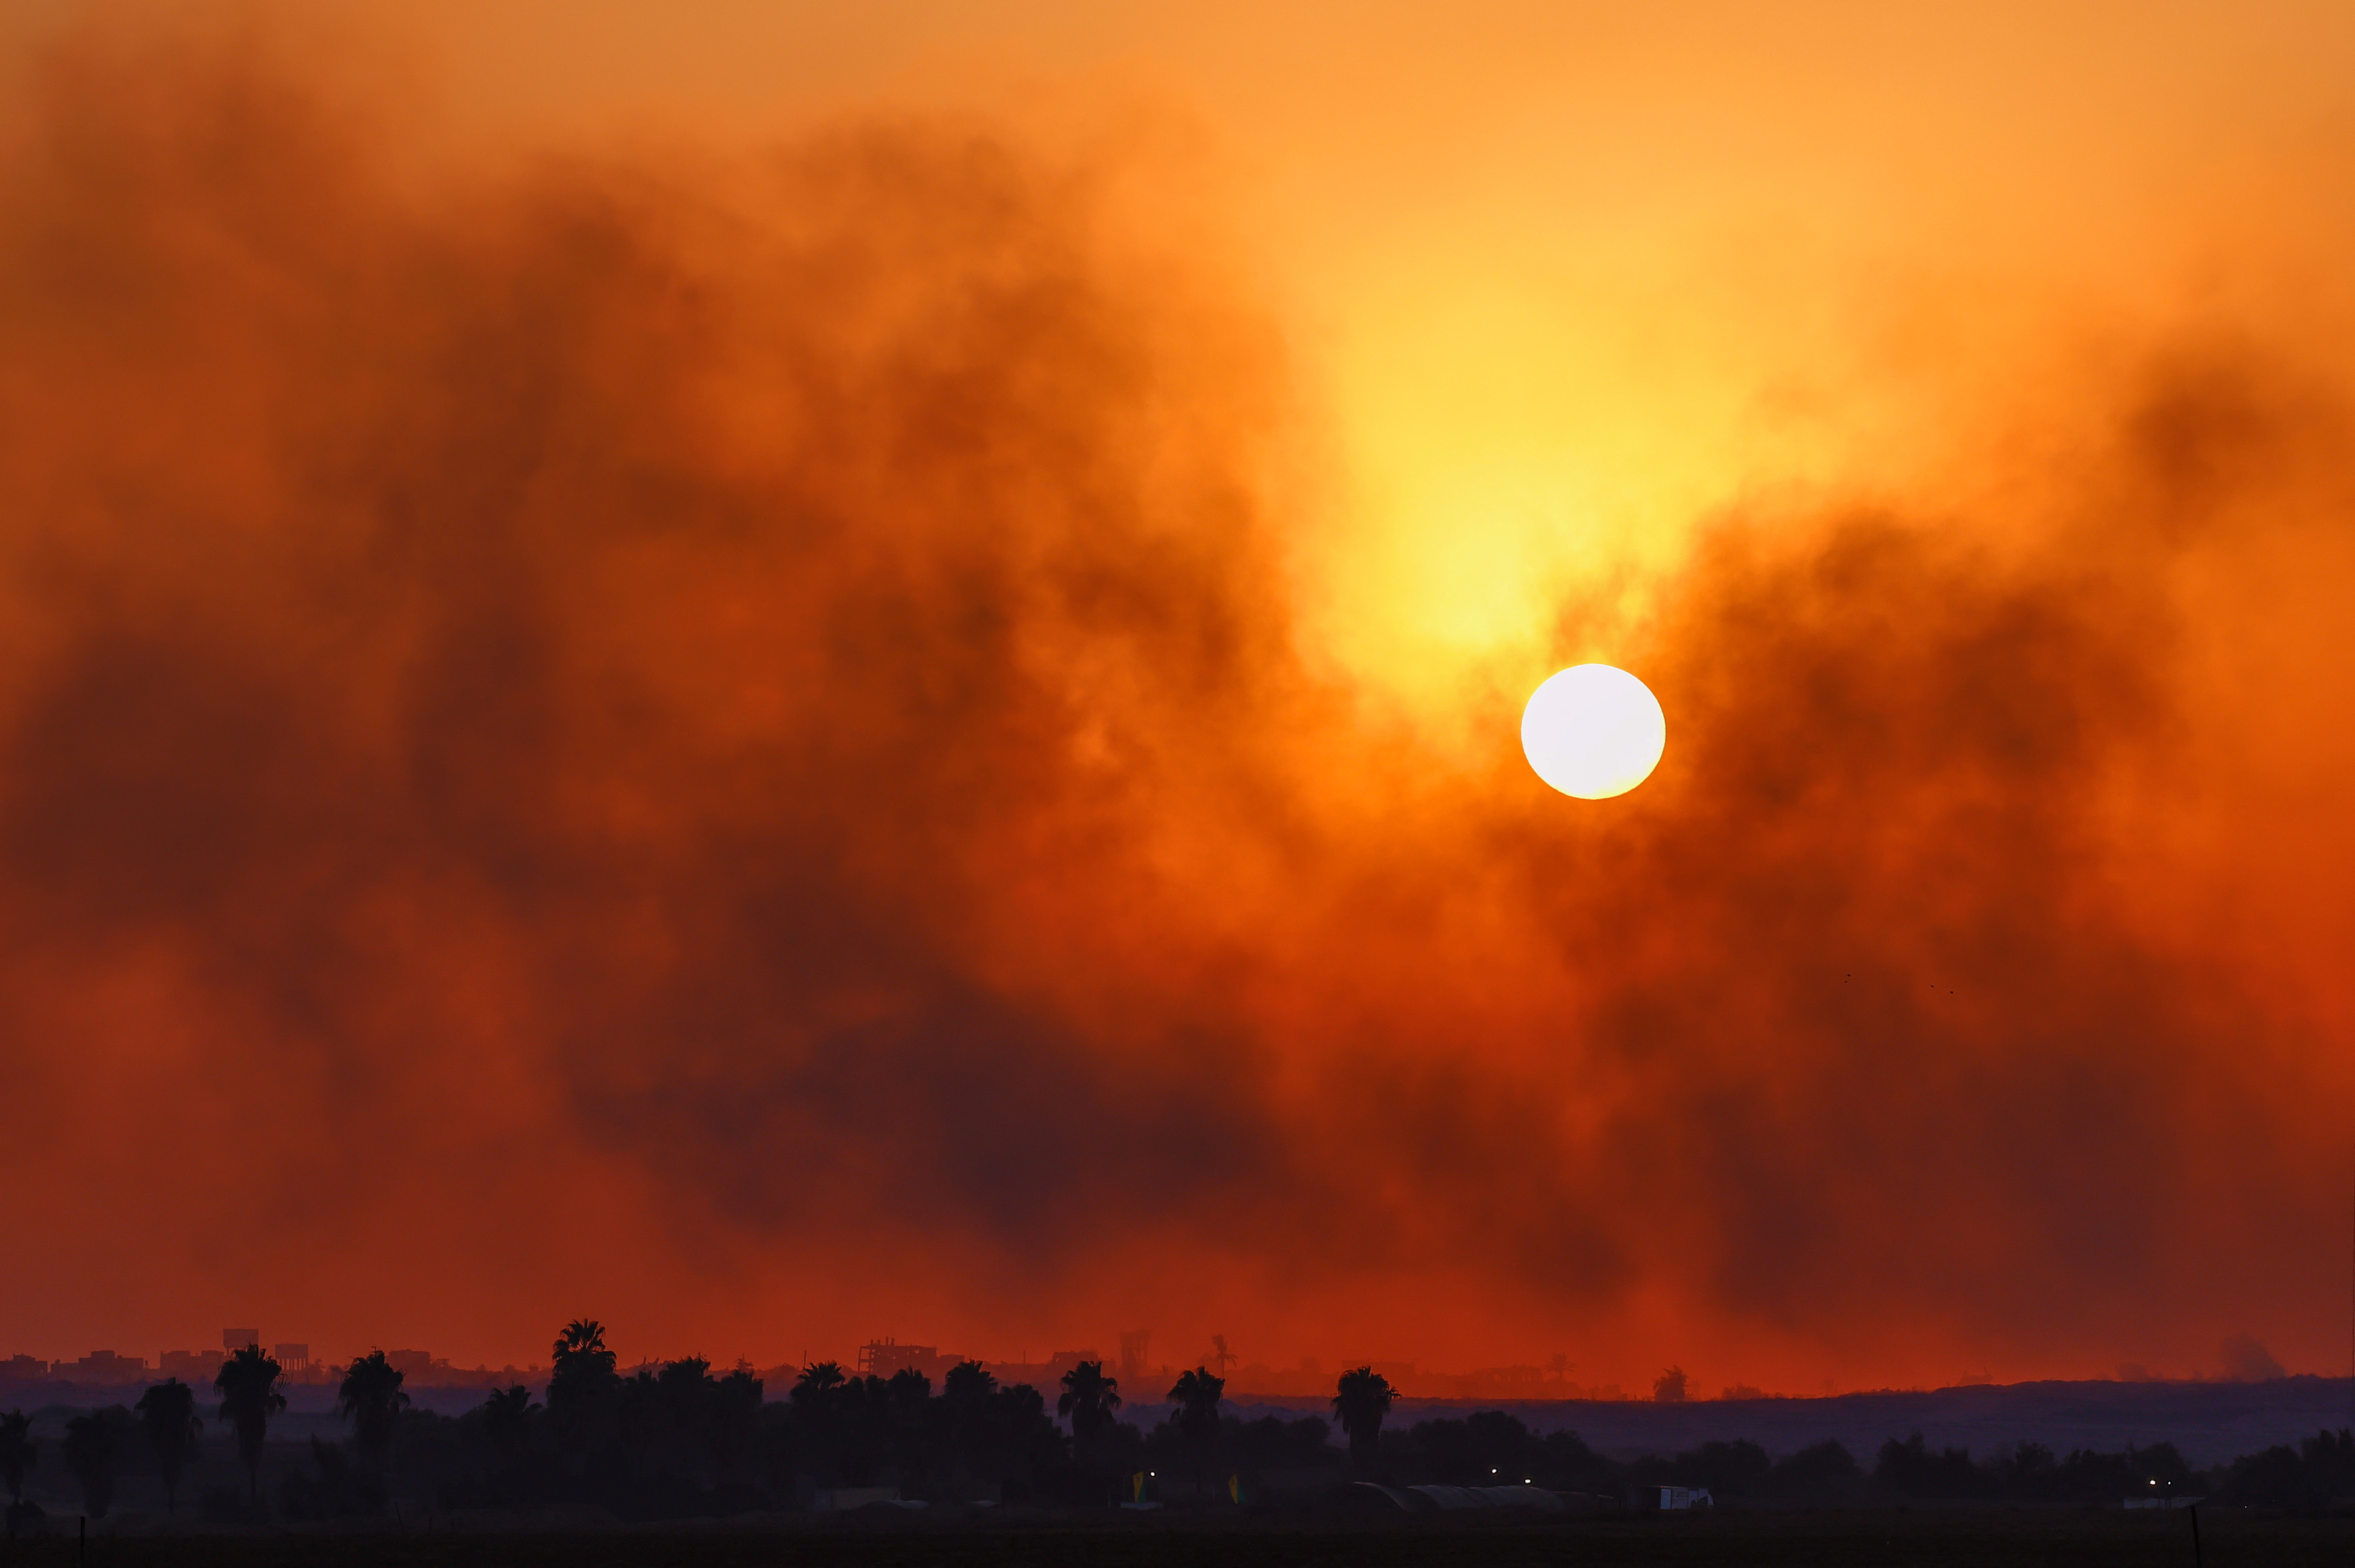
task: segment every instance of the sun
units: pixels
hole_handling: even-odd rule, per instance
[[[1522,747],[1531,767],[1547,784],[1565,794],[1585,800],[1604,800],[1631,791],[1652,773],[1665,752],[1666,715],[1653,692],[1637,677],[1609,664],[1586,663],[1561,670],[1543,682],[1529,697],[1521,720]]]

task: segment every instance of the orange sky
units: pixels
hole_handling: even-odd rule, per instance
[[[1004,1356],[1151,1327],[1166,1357],[1224,1332],[1248,1361],[1575,1361],[1581,1381],[1643,1383],[1662,1363],[1777,1390],[2219,1368],[2225,1336],[2253,1334],[2294,1370],[2345,1370],[2355,1124],[2345,603],[2355,577],[2347,204],[2355,27],[2340,8],[1986,7],[1934,23],[1872,6],[1026,7],[543,5],[278,13],[50,5],[9,25],[0,158],[0,1138],[23,1225],[0,1354],[200,1345],[232,1319],[340,1354],[378,1343],[525,1359],[565,1316],[601,1316],[623,1354],[838,1355],[877,1332]],[[1518,704],[1548,671],[1598,657],[1643,674],[1669,715],[1660,773],[1615,802],[1555,797],[1518,758]]]

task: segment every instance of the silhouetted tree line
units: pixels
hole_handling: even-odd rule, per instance
[[[1985,1462],[1975,1461],[1965,1448],[1929,1449],[1919,1433],[1882,1444],[1871,1479],[1883,1494],[1931,1501],[2000,1500],[2031,1502],[2107,1500],[2139,1495],[2205,1496],[2221,1504],[2307,1510],[2324,1508],[2335,1499],[2355,1494],[2355,1435],[2344,1427],[2334,1434],[2325,1429],[2294,1447],[2280,1445],[2204,1472],[2194,1472],[2170,1443],[2111,1454],[2081,1449],[2061,1457],[2041,1444],[2023,1443]]]
[[[2346,1428],[2195,1473],[2171,1445],[2066,1455],[2027,1442],[1985,1460],[1912,1436],[1884,1442],[1869,1473],[1839,1443],[1826,1441],[1775,1460],[1754,1442],[1712,1442],[1674,1456],[1614,1461],[1567,1431],[1540,1435],[1501,1410],[1386,1428],[1395,1393],[1370,1367],[1343,1372],[1331,1404],[1348,1443],[1346,1461],[1322,1418],[1241,1420],[1223,1408],[1224,1382],[1203,1367],[1183,1372],[1167,1393],[1171,1414],[1149,1431],[1122,1420],[1119,1384],[1098,1362],[1082,1362],[1061,1379],[1051,1416],[1044,1394],[1028,1384],[1002,1386],[976,1361],[952,1368],[937,1393],[922,1372],[854,1377],[831,1361],[805,1367],[783,1399],[772,1400],[749,1367],[718,1373],[699,1356],[622,1373],[597,1322],[581,1319],[559,1335],[544,1404],[521,1384],[493,1392],[478,1408],[453,1419],[411,1409],[400,1372],[378,1351],[354,1361],[340,1382],[336,1409],[351,1432],[343,1445],[314,1438],[279,1477],[275,1511],[295,1520],[385,1514],[399,1493],[452,1508],[535,1508],[589,1502],[639,1520],[807,1505],[818,1489],[890,1487],[909,1499],[1108,1502],[1146,1485],[1160,1499],[1256,1497],[1263,1477],[1354,1477],[1393,1484],[1526,1484],[1609,1499],[1659,1483],[1705,1487],[1724,1502],[1865,1504],[1879,1501],[2104,1503],[2139,1494],[2203,1495],[2219,1503],[2311,1510],[2355,1494],[2355,1436]],[[169,1379],[148,1389],[134,1405],[77,1414],[68,1420],[58,1455],[94,1520],[109,1515],[120,1476],[156,1476],[172,1510],[203,1429],[196,1389]],[[208,1519],[249,1522],[267,1517],[260,1484],[271,1420],[285,1408],[280,1366],[255,1346],[232,1354],[216,1376],[217,1417],[244,1472],[244,1487],[208,1489],[199,1505]],[[21,1493],[40,1456],[24,1413],[0,1413],[0,1481],[9,1489],[11,1533],[38,1519]]]
[[[1596,1454],[1571,1432],[1535,1435],[1508,1412],[1486,1411],[1465,1417],[1425,1420],[1380,1441],[1378,1478],[1401,1484],[1430,1482],[1473,1485],[1525,1482],[1560,1490],[1617,1498],[1640,1486],[1704,1486],[1721,1501],[1861,1506],[1877,1502],[2116,1503],[2133,1495],[2203,1496],[2225,1505],[2316,1510],[2355,1494],[2355,1435],[2323,1431],[2295,1448],[2280,1446],[2202,1472],[2193,1470],[2170,1443],[2112,1453],[2079,1450],[2059,1457],[2042,1445],[2026,1442],[1981,1462],[1961,1448],[1932,1449],[1920,1434],[1884,1442],[1869,1473],[1838,1441],[1823,1441],[1776,1460],[1752,1441],[1711,1442],[1680,1454],[1619,1462]]]

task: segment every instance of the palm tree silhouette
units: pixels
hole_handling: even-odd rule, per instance
[[[553,1344],[551,1372],[546,1393],[548,1410],[564,1441],[584,1446],[609,1414],[619,1386],[614,1353],[605,1346],[603,1325],[593,1319],[575,1319],[565,1326]]]
[[[110,1511],[113,1489],[116,1456],[116,1432],[103,1411],[77,1415],[67,1421],[60,1451],[82,1494],[87,1514],[93,1520],[103,1520]]]
[[[411,1403],[402,1387],[406,1374],[390,1365],[380,1349],[353,1361],[339,1385],[336,1414],[353,1424],[356,1446],[366,1458],[381,1471],[385,1462],[400,1412]]]
[[[254,1343],[237,1350],[223,1363],[216,1376],[215,1388],[221,1396],[219,1416],[233,1425],[241,1460],[249,1470],[250,1499],[258,1504],[258,1470],[264,1448],[269,1418],[286,1408],[287,1400],[278,1386],[282,1368]]]
[[[1100,1437],[1108,1429],[1122,1401],[1117,1390],[1117,1380],[1105,1374],[1100,1361],[1082,1361],[1060,1379],[1063,1391],[1058,1401],[1058,1414],[1069,1416],[1072,1426],[1074,1457],[1083,1472],[1095,1471],[1108,1485],[1112,1478]]]
[[[1082,1361],[1063,1375],[1060,1381],[1063,1391],[1058,1401],[1058,1413],[1071,1418],[1074,1436],[1083,1441],[1107,1427],[1122,1401],[1117,1390],[1117,1380],[1104,1374],[1101,1361]]]
[[[986,1404],[997,1388],[997,1381],[980,1361],[966,1359],[952,1367],[943,1377],[942,1396],[956,1408],[965,1408]]]
[[[794,1404],[812,1409],[824,1407],[847,1382],[838,1363],[826,1361],[812,1364],[803,1369],[787,1397]]]
[[[485,1434],[502,1456],[512,1461],[528,1442],[530,1415],[540,1408],[532,1402],[529,1387],[518,1383],[504,1390],[492,1390],[482,1407]]]
[[[27,1472],[37,1466],[37,1442],[29,1436],[29,1418],[21,1409],[0,1414],[0,1480],[8,1487],[12,1507],[22,1502],[22,1489]]]
[[[1383,1376],[1366,1365],[1341,1373],[1332,1404],[1348,1437],[1353,1465],[1361,1470],[1370,1467],[1377,1453],[1380,1428],[1391,1406],[1396,1392]]]
[[[167,1513],[176,1510],[176,1488],[202,1424],[196,1414],[196,1390],[173,1378],[146,1389],[133,1407],[156,1457],[167,1496]]]
[[[1176,1424],[1191,1457],[1198,1497],[1204,1491],[1203,1479],[1207,1462],[1213,1457],[1219,1433],[1220,1407],[1225,1381],[1201,1366],[1182,1374],[1172,1388],[1168,1397],[1177,1406]]]
[[[614,1367],[614,1354],[605,1346],[603,1326],[595,1319],[576,1319],[568,1323],[560,1332],[552,1348],[552,1375],[562,1376],[568,1372],[612,1372]]]
[[[997,1381],[980,1361],[967,1359],[950,1368],[943,1377],[941,1402],[949,1425],[952,1466],[962,1466],[968,1475],[978,1475],[984,1466],[990,1427],[993,1403],[997,1391]]]

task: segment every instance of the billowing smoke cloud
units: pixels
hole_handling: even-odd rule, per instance
[[[1161,1314],[1316,1350],[1477,1359],[1482,1345],[1595,1340],[1589,1367],[1711,1345],[1727,1372],[1914,1376],[1955,1354],[2051,1370],[2305,1325],[2268,1302],[2328,1277],[2298,1234],[2327,1202],[2310,1097],[2334,1071],[2290,1011],[2144,907],[2163,873],[2119,853],[2139,784],[2190,742],[2198,572],[2242,549],[2252,497],[2330,487],[2328,399],[2281,394],[2254,350],[2164,360],[2111,387],[2114,440],[1985,532],[1910,502],[1721,521],[1636,649],[1672,716],[1669,763],[1623,802],[1574,809],[1525,776],[1496,698],[1497,755],[1468,769],[1376,718],[1297,648],[1270,474],[1286,404],[1272,337],[1217,284],[1113,222],[1088,170],[967,126],[847,123],[744,164],[596,159],[421,181],[282,78],[227,57],[61,53],[0,179],[0,1020],[17,1202],[42,1221],[21,1260],[55,1286],[37,1332],[159,1334],[232,1310],[522,1354],[555,1316],[591,1308],[666,1345],[767,1354],[911,1320],[999,1347]]]

